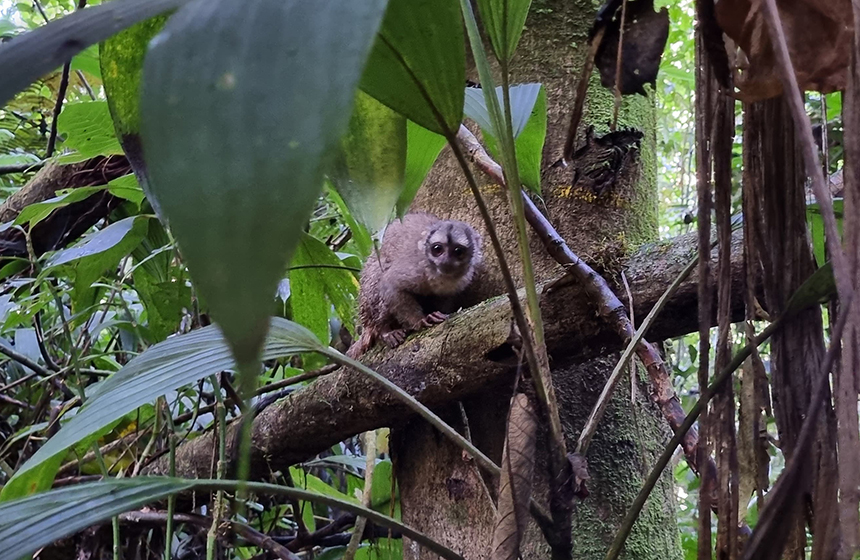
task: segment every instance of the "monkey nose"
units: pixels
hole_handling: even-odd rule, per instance
[[[442,273],[448,275],[454,275],[459,273],[461,268],[458,264],[454,263],[445,262],[445,263],[440,264],[439,268]]]

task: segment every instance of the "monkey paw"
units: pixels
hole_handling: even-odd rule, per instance
[[[441,323],[449,316],[439,311],[435,311],[427,315],[421,322],[421,326],[426,328]]]
[[[406,337],[406,331],[403,329],[397,329],[382,334],[381,337],[385,343],[390,347],[388,348],[394,348],[400,345],[405,341]]]

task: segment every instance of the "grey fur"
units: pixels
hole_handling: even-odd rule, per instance
[[[480,235],[469,225],[461,221],[442,220],[430,214],[413,213],[393,222],[386,229],[379,252],[370,256],[362,272],[359,299],[359,320],[363,329],[359,338],[346,353],[353,357],[360,356],[380,339],[391,347],[401,344],[409,333],[440,323],[460,306],[459,297],[471,283],[482,260]]]

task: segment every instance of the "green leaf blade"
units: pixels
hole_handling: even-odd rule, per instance
[[[19,496],[21,482],[28,472],[50,460],[54,461],[71,446],[141,406],[154,401],[167,392],[224,370],[236,370],[236,365],[229,347],[217,326],[213,325],[190,333],[173,337],[151,347],[128,363],[119,371],[96,386],[90,394],[86,404],[20,468],[3,490],[3,500],[12,492]],[[319,352],[324,349],[317,338],[305,328],[281,318],[273,318],[262,354],[263,359],[272,359],[307,352]],[[43,490],[45,485],[36,485],[28,491]],[[53,473],[46,479],[49,485]]]
[[[355,3],[347,0],[313,3],[290,0],[257,0],[243,2],[196,0],[175,14],[152,44],[145,63],[142,102],[142,135],[152,189],[176,237],[196,285],[208,303],[243,368],[256,362],[269,323],[268,318],[277,283],[302,232],[303,226],[322,187],[322,170],[348,121],[355,90],[385,7],[385,0]],[[338,28],[337,35],[322,32]],[[228,265],[223,254],[233,257]]]
[[[361,88],[376,99],[418,124],[438,134],[455,133],[462,119],[463,95],[462,87],[465,82],[465,51],[461,17],[456,0],[391,0],[380,31],[361,81]]]
[[[408,209],[424,180],[446,144],[445,138],[411,121],[407,121],[407,148],[404,181],[404,186],[396,205],[398,216],[402,218]]]
[[[364,225],[371,234],[381,230],[389,221],[393,210],[403,188],[407,143],[406,118],[359,90],[347,132],[342,141],[342,157],[332,176],[333,183],[355,219]]]
[[[18,560],[60,539],[118,514],[191,488],[194,482],[165,478],[133,478],[102,481],[53,490],[24,499],[0,504],[0,540],[4,545],[0,551],[0,560]]]
[[[510,61],[515,51],[523,31],[531,0],[478,0],[477,4],[487,33],[490,39],[494,52],[499,60],[505,64]]]

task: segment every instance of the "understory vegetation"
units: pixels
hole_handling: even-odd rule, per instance
[[[752,36],[748,21],[763,29],[806,13],[769,0],[745,8],[710,2],[609,1],[599,13],[585,1],[578,43],[553,46],[574,60],[564,102],[549,85],[522,79],[517,52],[536,48],[529,35],[562,3],[536,0],[248,0],[0,1],[0,558],[340,559],[467,558],[479,548],[495,559],[641,557],[626,540],[649,504],[673,515],[680,537],[666,550],[650,550],[642,558],[856,558],[860,551],[860,460],[857,278],[860,267],[857,86],[858,40],[821,8],[822,36]],[[431,188],[446,160],[470,193],[470,223],[479,224],[500,290],[398,349],[377,349],[357,361],[345,355],[361,329],[356,309],[362,270],[392,219],[422,208],[418,190]],[[639,496],[608,518],[599,554],[577,555],[578,531],[591,529],[577,508],[614,472],[588,469],[589,448],[614,392],[625,391],[634,423],[651,413],[665,437],[631,441],[640,464],[597,466],[635,472]],[[545,215],[563,189],[587,213],[629,204],[626,190],[649,189],[659,202],[652,243],[633,248],[607,234],[601,247],[579,247],[559,233],[568,215]],[[446,477],[447,515],[419,525],[415,511],[438,511],[400,486],[414,442],[392,436],[419,416],[461,455],[464,475]],[[566,393],[555,389],[561,364],[600,356],[618,363],[599,380],[586,425],[568,426]],[[617,98],[612,122],[589,122],[587,88],[604,88]],[[500,418],[467,417],[468,401],[483,396],[503,402]],[[634,103],[645,105],[655,128],[623,126]],[[663,505],[652,491],[667,468],[674,482],[674,501]],[[636,279],[636,262],[658,263],[662,278]],[[542,276],[537,250],[553,259],[553,274]],[[477,503],[496,517],[485,523],[472,518]],[[847,22],[853,6],[832,3]]]

